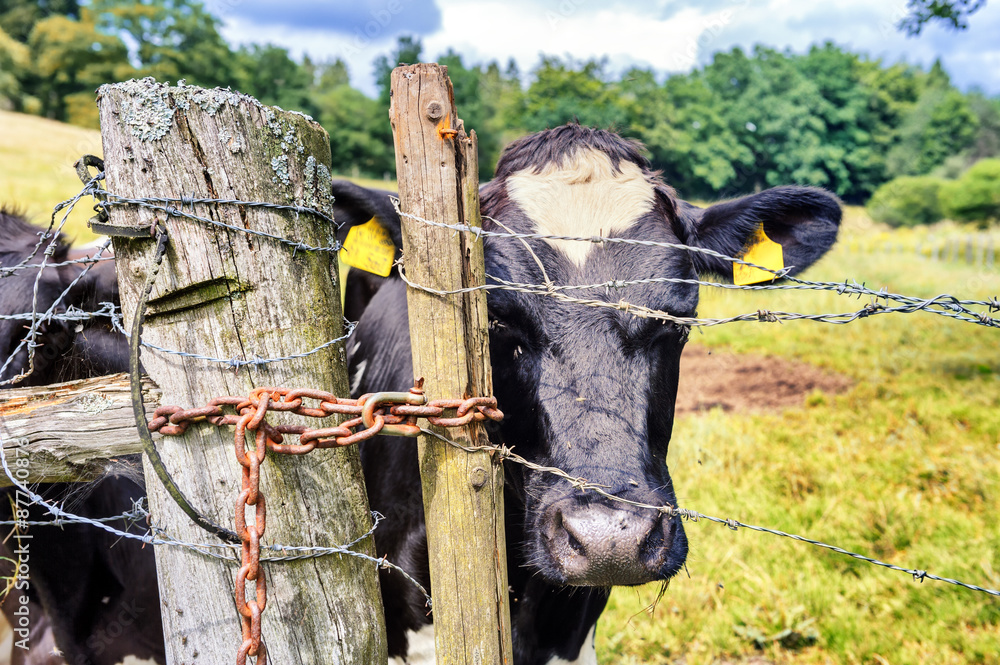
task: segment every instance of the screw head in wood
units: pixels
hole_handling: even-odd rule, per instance
[[[427,105],[426,114],[428,119],[435,122],[441,119],[444,113],[443,105],[438,101],[432,101]]]

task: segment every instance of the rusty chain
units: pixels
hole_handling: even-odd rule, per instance
[[[213,399],[205,406],[185,410],[178,406],[160,406],[147,428],[163,435],[182,435],[193,422],[205,421],[217,426],[236,425],[234,440],[236,458],[242,468],[241,492],[235,504],[235,527],[242,545],[241,563],[235,583],[235,601],[241,619],[242,641],[237,654],[237,665],[245,665],[248,656],[257,657],[256,665],[267,665],[266,646],[261,639],[261,616],[266,606],[266,577],[260,565],[260,543],[266,525],[266,500],[259,487],[260,469],[268,451],[281,454],[306,454],[316,449],[349,446],[379,434],[412,437],[423,433],[416,420],[423,417],[433,425],[444,427],[463,426],[471,422],[500,421],[503,417],[493,396],[427,401],[423,391],[423,379],[418,379],[409,392],[382,392],[365,394],[356,399],[342,398],[323,390],[264,387],[255,389],[246,397],[225,396]],[[270,410],[317,418],[341,415],[350,417],[338,426],[311,429],[302,425],[270,425],[264,418]],[[246,514],[247,507],[254,507],[254,521],[248,524]],[[247,450],[247,432],[253,433],[253,450]],[[298,435],[298,443],[285,443],[285,435]],[[253,596],[247,598],[247,582],[254,582]],[[320,406],[306,406],[304,399],[318,400]],[[233,408],[237,414],[224,413],[225,407]],[[452,418],[444,415],[450,409],[456,412]]]

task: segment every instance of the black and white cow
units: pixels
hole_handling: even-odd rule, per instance
[[[27,555],[28,573],[5,598],[2,609],[15,631],[15,641],[32,647],[27,651],[16,646],[11,651],[12,665],[90,665],[113,665],[129,655],[163,660],[163,638],[152,550],[85,525],[66,524],[59,527],[29,527],[28,551],[18,551],[16,541],[3,538],[0,549],[0,569],[7,576],[13,563]],[[88,312],[99,309],[98,303],[116,301],[118,290],[113,261],[96,264],[67,293],[63,293],[84,270],[80,264],[38,269],[50,244],[47,266],[86,255],[61,241],[44,241],[32,258],[41,231],[15,212],[0,209],[0,267],[11,268],[27,261],[27,267],[0,278],[0,315],[15,315],[35,311],[42,314],[62,296],[55,313],[65,313],[71,306]],[[40,326],[32,373],[17,385],[35,386],[127,371],[128,349],[106,318],[80,322],[50,321]],[[123,513],[144,494],[138,457],[109,466],[106,478],[91,484],[46,484],[35,490],[77,514],[93,518]],[[27,346],[22,345],[29,321],[0,318],[0,366],[12,358],[0,375],[0,380],[8,380],[28,368]],[[0,490],[0,520],[12,519],[11,489]],[[28,520],[50,520],[38,506],[31,506]],[[7,437],[0,420],[0,436]]]
[[[688,332],[683,328],[608,308],[588,308],[535,295],[497,289],[488,293],[494,390],[507,419],[489,432],[493,442],[513,446],[524,457],[603,485],[616,496],[656,505],[677,503],[665,462],[672,426],[680,356]],[[505,149],[494,178],[480,193],[487,229],[586,237],[599,235],[687,244],[734,256],[743,251],[762,222],[768,236],[782,245],[786,264],[800,271],[818,259],[835,242],[841,214],[838,200],[824,191],[803,187],[781,187],[702,209],[679,200],[642,157],[638,145],[606,131],[568,125],[522,138]],[[670,579],[684,564],[688,544],[680,520],[577,491],[558,478],[507,464],[505,486],[507,557],[516,665],[594,664],[594,629],[611,587]],[[588,284],[659,277],[693,278],[701,273],[733,278],[730,263],[684,249],[553,240],[485,239],[486,273],[501,279],[526,283]],[[352,393],[408,389],[413,382],[404,285],[398,278],[376,279],[352,271],[348,281],[348,306],[361,317],[348,349]],[[361,445],[370,506],[387,517],[375,534],[377,549],[430,587],[417,457],[413,444],[380,436]],[[381,574],[391,663],[433,663],[432,615],[427,617],[422,595],[399,575]],[[684,316],[694,315],[699,297],[696,285],[660,283],[578,292],[581,298],[631,303]],[[375,217],[400,245],[399,220],[385,193],[338,181],[334,186],[337,218],[349,227]],[[77,620],[68,616],[52,616],[55,625]]]
[[[524,458],[603,485],[615,496],[655,505],[677,503],[665,461],[672,428],[680,358],[688,330],[611,308],[593,308],[509,290],[488,292],[490,344],[495,395],[507,418],[490,432],[492,441],[514,447]],[[680,201],[641,155],[639,145],[606,131],[568,125],[522,138],[509,146],[498,161],[495,179],[481,190],[481,206],[486,230],[588,237],[600,235],[684,244],[739,256],[763,222],[766,235],[783,246],[785,262],[797,273],[817,260],[835,241],[842,212],[835,196],[808,187],[781,187],[702,209]],[[595,663],[594,629],[611,587],[671,579],[685,563],[688,542],[680,520],[576,490],[560,478],[507,463],[505,470],[506,533],[515,664]],[[732,263],[683,249],[559,240],[526,240],[489,237],[483,240],[487,275],[518,283],[592,284],[660,277],[690,278],[709,273],[732,279]],[[413,572],[425,586],[429,581],[418,463],[413,446],[384,436],[363,444],[361,453],[371,507],[390,518],[375,535],[378,552]],[[352,394],[408,388],[413,382],[404,283],[395,278],[382,284],[364,311],[348,352]],[[432,628],[419,593],[400,576],[382,572],[390,656],[400,663],[430,662]],[[659,283],[578,292],[579,298],[629,303],[682,316],[696,315],[698,286]],[[348,183],[334,184],[342,219],[366,219],[373,215],[398,239],[400,221],[382,193],[368,192]]]

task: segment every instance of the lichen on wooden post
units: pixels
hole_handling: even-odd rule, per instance
[[[418,444],[430,563],[436,655],[438,664],[490,665],[513,662],[511,643],[504,524],[502,463],[485,451],[469,453],[441,443],[433,437],[422,436]],[[408,280],[444,292],[485,284],[482,245],[474,235],[426,225],[405,214],[450,224],[480,226],[475,132],[467,135],[458,117],[446,68],[433,63],[396,68],[392,73],[390,117],[393,127],[402,219],[404,262]],[[407,288],[407,299],[414,373],[425,378],[425,391],[432,399],[492,395],[485,292],[480,290],[449,296],[437,296],[416,288]],[[473,422],[462,429],[449,429],[445,435],[465,446],[489,446],[484,427]]]
[[[329,136],[307,116],[266,106],[233,91],[167,86],[148,79],[100,87],[98,95],[108,192],[122,197],[175,199],[154,209],[132,204],[111,207],[110,224],[148,228],[156,222],[166,223],[169,246],[148,303],[143,340],[160,346],[221,359],[275,358],[308,351],[343,334],[335,252],[298,250],[267,237],[238,232],[164,212],[167,206],[235,227],[292,239],[313,247],[335,245],[334,228],[315,215],[234,204],[194,204],[177,201],[183,197],[227,199],[307,206],[331,214]],[[386,663],[385,636],[376,570],[371,562],[347,555],[265,564],[269,594],[262,624],[270,663]],[[355,540],[372,526],[356,448],[317,451],[306,457],[268,455],[259,481],[268,507],[265,544],[335,546]],[[211,558],[185,547],[160,547],[156,553],[168,663],[232,663],[241,640],[240,621],[232,598],[238,564]],[[224,364],[143,349],[142,366],[162,391],[162,403],[194,408],[219,395],[245,395],[256,386],[313,387],[346,396],[348,387],[342,342],[305,357],[232,369]],[[160,438],[156,446],[183,493],[210,519],[231,529],[241,472],[233,453],[232,428],[193,425],[184,436]],[[153,242],[117,237],[114,241],[124,317],[131,320],[147,273]],[[165,494],[156,476],[146,469],[153,523],[166,534],[188,543],[212,542]],[[354,546],[359,552],[375,554],[370,536]]]

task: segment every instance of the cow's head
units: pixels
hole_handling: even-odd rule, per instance
[[[507,464],[508,501],[515,501],[524,526],[519,545],[527,567],[553,584],[595,586],[628,585],[671,578],[684,563],[688,544],[679,518],[630,504],[677,505],[665,460],[672,429],[680,356],[689,330],[676,324],[634,315],[637,306],[689,318],[697,313],[698,285],[677,283],[643,283],[561,292],[580,301],[631,304],[612,309],[507,289],[489,290],[490,343],[495,393],[506,417],[496,434],[501,441],[537,465],[556,467],[599,486],[622,502],[583,490],[552,474]],[[511,144],[499,160],[495,178],[481,192],[484,227],[493,231],[560,236],[607,236],[688,245],[735,257],[745,250],[762,222],[767,235],[784,247],[785,264],[797,273],[818,259],[835,241],[841,215],[838,201],[823,190],[785,186],[702,209],[679,200],[642,157],[638,146],[609,132],[570,125],[528,136]],[[523,284],[586,285],[664,277],[692,279],[709,272],[732,280],[732,262],[673,247],[490,237],[485,240],[486,273],[493,279]],[[390,229],[399,223],[393,214],[373,212]]]

